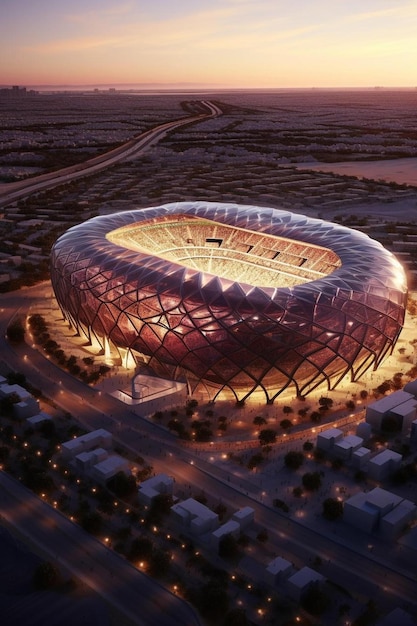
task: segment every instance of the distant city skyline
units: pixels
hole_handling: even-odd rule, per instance
[[[413,59],[417,59],[417,3],[413,0],[313,0],[296,0],[292,3],[275,0],[211,0],[153,0],[147,3],[136,0],[75,0],[71,2],[43,0],[2,0],[0,11],[0,50],[3,61],[0,71],[0,86],[19,85],[107,86],[153,84],[182,87],[253,88],[286,88],[417,87],[417,69]]]

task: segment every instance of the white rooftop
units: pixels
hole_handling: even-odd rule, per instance
[[[192,516],[199,518],[206,519],[213,519],[218,517],[217,514],[207,507],[193,498],[189,498],[174,505],[170,508],[175,511],[180,510],[188,512]]]
[[[331,439],[338,436],[343,435],[343,433],[340,429],[334,428],[329,428],[319,433],[318,436],[325,439]]]
[[[344,449],[350,449],[359,446],[361,446],[363,442],[362,438],[355,435],[348,435],[341,440],[336,443],[335,446],[336,447]]]
[[[6,383],[0,385],[1,392],[3,396],[8,396],[15,393],[19,396],[21,400],[31,397],[31,394],[24,388],[18,384],[14,384],[10,385]]]
[[[366,456],[370,453],[370,449],[369,449],[365,447],[361,447],[359,448],[353,452],[354,456],[360,458]]]
[[[116,472],[120,469],[124,468],[127,464],[127,459],[117,455],[113,455],[108,457],[94,466],[94,470],[95,470],[101,473],[106,474],[110,472]]]
[[[378,487],[377,487],[372,490],[366,494],[366,502],[370,505],[378,509],[383,509],[389,506],[397,506],[402,500],[402,498],[393,493]]]
[[[399,390],[374,402],[367,407],[384,413],[390,410],[411,399],[415,399],[412,394],[402,390]]]
[[[289,582],[300,589],[305,588],[310,582],[320,581],[325,580],[323,576],[315,570],[306,566],[305,566],[289,578],[288,581]]]
[[[292,566],[291,562],[290,562],[282,557],[278,556],[274,560],[270,562],[266,569],[272,574],[277,574],[284,571],[284,572]]]
[[[396,406],[390,411],[396,415],[402,416],[406,416],[415,409],[416,409],[417,405],[417,401],[414,397]]]
[[[369,462],[375,465],[382,465],[388,462],[393,461],[398,462],[402,459],[402,455],[393,451],[389,449],[386,449],[381,452],[375,455]]]
[[[220,538],[226,535],[236,532],[240,530],[240,526],[238,522],[237,521],[229,520],[229,521],[222,525],[211,534],[215,537]]]

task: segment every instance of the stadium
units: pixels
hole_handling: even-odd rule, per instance
[[[51,279],[56,298],[65,318],[81,334],[104,350],[110,346],[122,363],[132,356],[137,366],[146,365],[162,378],[187,381],[190,392],[204,389],[210,399],[232,397],[241,402],[260,391],[269,404],[286,388],[303,397],[323,383],[331,390],[347,375],[357,381],[368,369],[375,369],[392,350],[402,329],[407,297],[405,274],[397,259],[380,244],[363,233],[335,224],[273,208],[206,202],[184,202],[96,217],[70,229],[56,241],[51,254]]]

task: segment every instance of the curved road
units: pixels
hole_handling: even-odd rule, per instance
[[[139,154],[148,147],[163,138],[166,134],[175,130],[180,127],[202,121],[222,114],[221,109],[209,101],[201,101],[200,105],[205,108],[207,112],[176,120],[162,124],[135,137],[124,144],[110,151],[79,164],[17,182],[0,185],[0,207],[36,192],[52,188],[64,183],[67,183],[78,178],[98,172],[118,162]]]

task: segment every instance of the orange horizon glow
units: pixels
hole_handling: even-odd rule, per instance
[[[165,0],[153,0],[152,4],[131,0],[120,3],[113,0],[75,0],[70,4],[62,1],[3,0],[0,24],[0,43],[3,62],[0,72],[0,85],[126,85],[153,84],[207,86],[221,88],[364,88],[378,86],[405,88],[417,86],[417,68],[411,60],[417,58],[417,4],[409,0],[353,0],[348,3],[335,3],[328,0],[298,0],[291,6],[278,0],[259,0],[258,4],[245,0],[179,0],[175,3]]]

